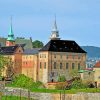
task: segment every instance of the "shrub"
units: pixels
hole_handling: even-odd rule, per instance
[[[63,75],[58,77],[58,82],[65,82],[66,80],[65,76]]]
[[[30,89],[35,88],[39,88],[43,86],[43,83],[39,81],[38,82],[34,82],[33,79],[28,77],[23,74],[21,74],[17,76],[13,79],[13,82],[9,85],[8,86],[20,87]]]
[[[86,88],[87,87],[85,83],[84,85],[81,79],[79,79],[77,80],[76,78],[72,83],[71,88],[78,89]]]

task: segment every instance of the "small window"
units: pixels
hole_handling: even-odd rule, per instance
[[[46,55],[45,53],[45,57],[46,59]]]
[[[66,54],[66,59],[68,59],[68,54]]]
[[[72,57],[74,60],[75,55],[73,53]]]
[[[54,58],[56,58],[56,54],[54,54]]]
[[[40,57],[41,59],[41,55],[40,53]]]
[[[80,53],[78,56],[78,59],[82,58],[81,57]]]
[[[60,58],[62,59],[62,54],[60,54]]]
[[[42,67],[42,63],[40,61],[40,70]]]
[[[75,65],[76,64],[72,63],[72,69],[74,69]]]
[[[60,69],[62,69],[62,63],[60,63]]]
[[[68,63],[66,63],[66,69],[68,69]]]
[[[44,62],[44,67],[46,70],[46,62]]]
[[[54,69],[56,69],[56,62],[54,62]]]

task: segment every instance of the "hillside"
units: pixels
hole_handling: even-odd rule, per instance
[[[87,52],[87,56],[90,57],[94,57],[92,58],[96,57],[100,57],[100,47],[90,46],[81,46],[83,49],[84,50]]]

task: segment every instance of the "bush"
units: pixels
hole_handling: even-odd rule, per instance
[[[33,79],[28,77],[23,74],[21,74],[19,75],[14,78],[12,83],[7,86],[11,86],[18,87],[30,89],[35,88],[39,88],[43,86],[43,83],[38,81],[39,82],[34,82]]]
[[[65,76],[63,75],[58,77],[58,82],[65,82],[66,80]]]
[[[78,79],[75,79],[72,83],[71,88],[78,89],[87,88],[87,85],[85,83],[84,85],[81,79],[76,80]]]

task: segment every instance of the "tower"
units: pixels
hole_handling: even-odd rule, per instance
[[[54,24],[52,30],[52,32],[50,38],[52,40],[60,40],[59,36],[59,32],[57,28],[56,19],[56,15],[55,17]]]
[[[15,45],[15,41],[13,32],[12,27],[12,16],[11,18],[10,31],[9,31],[7,40],[6,41],[6,46],[14,46]]]

